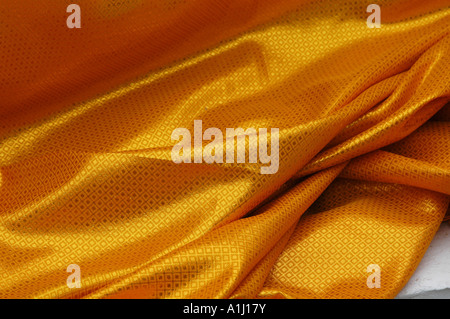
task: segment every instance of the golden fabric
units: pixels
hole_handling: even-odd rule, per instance
[[[81,28],[68,29],[66,25],[68,1],[0,1],[0,298],[394,298],[413,273],[447,212],[450,195],[450,6],[449,0],[378,0],[381,10],[381,28],[368,28],[366,7],[373,1],[245,0],[80,0]],[[173,163],[171,132],[177,128],[193,129],[194,120],[203,120],[203,128],[279,128],[279,170],[274,174],[261,174],[257,163]],[[68,264],[80,265],[82,288],[69,288],[66,283]],[[381,267],[381,288],[367,288],[367,267],[373,263]]]

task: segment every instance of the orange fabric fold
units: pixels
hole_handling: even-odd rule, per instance
[[[368,28],[366,8],[371,1],[239,0],[145,1],[80,0],[81,29],[66,27],[68,2],[38,1],[1,1],[0,7],[0,298],[394,298],[411,277],[449,209],[450,191],[450,7],[447,0],[381,0],[381,28]],[[223,150],[223,162],[206,163],[205,157],[212,144],[204,135],[209,127],[223,133],[223,143],[214,149],[214,157]],[[180,129],[191,134],[184,142],[192,146],[179,164],[174,159],[174,150],[179,143],[172,135]],[[381,268],[381,287],[369,288],[367,267],[374,264]],[[261,147],[265,142],[276,170],[265,174]],[[78,266],[80,287],[70,286],[68,265]],[[229,128],[254,129],[255,133],[231,138],[225,135]],[[200,142],[196,132],[198,120],[202,123]],[[231,140],[232,162],[226,155]],[[259,153],[250,152],[256,141]],[[247,152],[239,158],[240,148]]]

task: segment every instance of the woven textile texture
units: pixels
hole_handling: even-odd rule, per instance
[[[374,1],[292,0],[77,0],[81,13],[81,29],[66,26],[68,1],[0,0],[0,298],[394,298],[414,272],[441,223],[449,220],[450,174],[450,0],[380,0],[381,28],[368,28],[366,8]],[[251,163],[249,151],[242,162],[194,163],[195,152],[205,153],[208,140],[192,151],[192,163],[174,163],[171,154],[176,143],[171,134],[180,127],[195,132],[194,121],[202,120],[202,129],[216,128],[225,133],[228,128],[279,129],[279,168],[274,174],[261,174],[260,167],[269,164]],[[381,271],[380,288],[368,288],[368,265],[378,265]],[[68,287],[68,265],[79,265],[81,288]],[[232,147],[250,150],[251,138],[247,135]],[[270,150],[274,133],[264,136]],[[263,135],[255,136],[261,146]]]

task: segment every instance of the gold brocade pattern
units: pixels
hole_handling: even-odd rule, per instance
[[[443,219],[447,221],[450,194],[450,1],[446,0],[380,0],[382,28],[368,28],[366,7],[374,1],[290,0],[200,0],[152,1],[80,0],[82,28],[70,29],[65,26],[67,1],[0,1],[0,298],[393,298],[401,290],[415,270]],[[203,120],[203,128],[279,128],[279,170],[274,174],[261,174],[257,163],[173,163],[171,132],[180,127],[193,131],[195,120]],[[80,265],[82,288],[69,288],[66,283],[68,264]],[[370,263],[381,267],[381,288],[369,289],[366,283]]]

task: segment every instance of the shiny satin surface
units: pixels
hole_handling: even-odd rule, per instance
[[[0,1],[0,298],[394,298],[411,277],[447,212],[450,196],[450,2],[441,0],[401,0],[377,1],[381,8],[381,28],[368,28],[366,7],[374,1],[240,0],[194,0],[156,1],[80,0],[82,28],[66,28],[67,1]],[[194,120],[203,120],[203,128],[279,128],[279,170],[274,174],[262,174],[254,163],[173,163],[171,132],[181,126],[193,131]],[[381,267],[381,288],[368,289],[366,268],[373,263]],[[67,288],[69,264],[80,265],[82,288]]]

